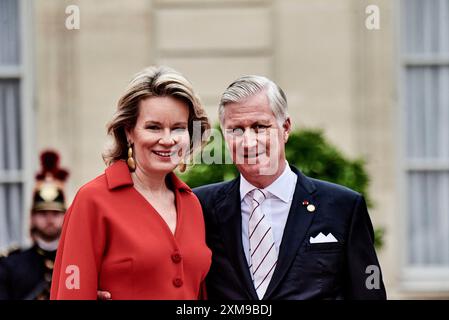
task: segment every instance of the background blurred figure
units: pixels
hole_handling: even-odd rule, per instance
[[[30,230],[33,246],[25,251],[17,250],[0,261],[0,299],[4,300],[11,299],[16,300],[20,299],[31,300],[45,300],[49,298],[53,268],[55,257],[66,209],[64,190],[64,183],[68,176],[68,171],[59,168],[59,155],[53,151],[46,151],[41,154],[41,170],[36,176],[36,184],[33,196]]]

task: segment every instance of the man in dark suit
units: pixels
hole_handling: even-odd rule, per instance
[[[364,199],[360,194],[342,186],[306,177],[296,168],[287,164],[284,147],[291,129],[291,121],[287,112],[287,101],[284,93],[275,83],[265,77],[255,76],[245,76],[232,83],[223,94],[219,110],[220,124],[233,159],[241,175],[236,180],[199,187],[194,190],[202,205],[205,217],[207,243],[213,253],[212,264],[206,280],[208,299],[262,299],[266,300],[285,299],[387,299],[379,264],[373,244],[374,240],[373,229]]]

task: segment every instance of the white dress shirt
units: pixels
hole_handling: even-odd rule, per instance
[[[297,176],[290,168],[286,160],[286,166],[283,172],[272,184],[261,190],[265,191],[267,198],[261,205],[262,211],[272,228],[276,251],[279,255],[279,249],[292,201],[297,181]],[[250,265],[248,228],[249,218],[251,210],[251,198],[248,193],[256,188],[240,174],[240,192],[241,202],[242,224],[242,241],[243,247],[248,264]]]

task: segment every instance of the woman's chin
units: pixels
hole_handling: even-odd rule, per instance
[[[169,173],[173,171],[178,165],[178,164],[170,162],[159,162],[155,163],[153,160],[153,163],[148,168],[147,172],[167,173]]]

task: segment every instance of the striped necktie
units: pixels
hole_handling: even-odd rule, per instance
[[[250,194],[252,201],[252,208],[249,220],[249,226],[250,258],[251,262],[250,269],[252,273],[255,288],[259,298],[262,299],[265,293],[274,271],[277,261],[277,254],[273,238],[272,229],[265,215],[262,211],[262,202],[266,199],[266,195],[261,189],[254,189]]]

